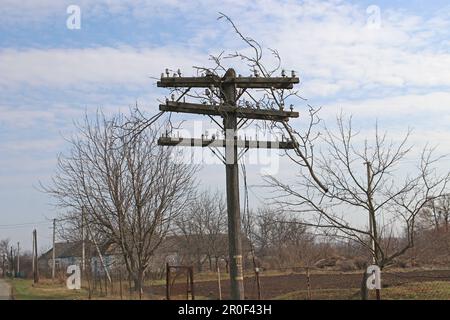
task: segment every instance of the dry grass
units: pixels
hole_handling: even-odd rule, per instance
[[[67,289],[63,281],[45,279],[41,279],[38,284],[33,284],[33,280],[23,279],[11,279],[9,282],[13,288],[14,299],[19,300],[85,300],[89,299],[89,293],[86,285],[80,290],[71,290]],[[122,291],[122,297],[120,294],[119,285],[115,284],[115,289],[113,292],[109,291],[107,296],[104,291],[102,292],[96,291],[91,293],[91,300],[139,300],[140,298],[138,294],[134,292],[130,293],[128,289]],[[164,298],[160,296],[144,294],[141,298],[144,300],[158,300]]]
[[[41,280],[38,284],[33,284],[33,280],[21,279],[13,279],[9,281],[13,289],[13,293],[14,299],[21,300],[78,300],[88,296],[86,290],[69,290],[63,285],[57,281],[53,282],[50,280]]]
[[[435,281],[431,282],[420,282],[410,283],[399,286],[382,289],[381,296],[383,300],[450,300],[450,282],[446,281]],[[354,288],[352,289],[334,289],[312,290],[312,299],[317,300],[356,300],[360,299],[360,292],[358,288]],[[307,290],[300,290],[276,297],[277,300],[307,300]],[[375,299],[375,295],[373,291],[371,291],[369,299]]]

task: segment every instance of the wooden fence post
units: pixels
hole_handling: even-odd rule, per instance
[[[193,267],[191,267],[193,266],[189,267],[190,280],[191,290],[191,294],[192,300],[195,300],[194,285],[194,278]]]
[[[166,263],[166,299],[169,300],[170,300],[170,268],[169,263]]]
[[[222,293],[221,286],[221,282],[220,269],[218,264],[217,266],[218,286],[219,296],[219,300],[222,300]]]
[[[119,283],[120,297],[121,301],[123,299],[122,286],[122,273],[120,268],[119,270]]]

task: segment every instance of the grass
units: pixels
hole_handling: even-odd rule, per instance
[[[400,286],[383,289],[386,293],[385,299],[392,299],[415,300],[450,300],[450,282],[446,281],[436,281],[432,282],[410,283]]]
[[[38,284],[33,284],[33,281],[28,279],[20,279],[15,278],[7,280],[13,289],[14,299],[17,300],[85,300],[89,299],[88,291],[85,287],[80,290],[70,290],[65,287],[65,283],[60,281],[54,281],[47,279],[41,279]],[[102,294],[97,291],[91,294],[91,300],[119,300],[121,299],[118,288],[118,283],[115,283],[115,288],[114,293],[108,292],[108,295]],[[128,288],[123,288],[122,300],[139,300],[139,295],[134,292],[130,295]],[[144,294],[141,300],[159,300],[165,298],[161,296]],[[175,300],[185,299],[185,295],[178,296],[173,296],[172,299]],[[204,300],[208,297],[196,296],[196,300]]]
[[[86,290],[68,290],[63,284],[55,282],[54,284],[51,280],[42,280],[37,284],[33,284],[33,280],[23,279],[12,279],[8,281],[13,289],[14,299],[21,300],[74,300],[85,299],[88,295]]]
[[[41,279],[38,284],[33,284],[33,280],[15,278],[8,280],[9,284],[12,286],[14,294],[14,299],[19,300],[85,300],[89,299],[88,290],[84,287],[80,290],[71,290],[67,289],[64,282],[45,279]],[[91,298],[93,300],[120,300],[121,298],[117,288],[114,293],[109,292],[108,295],[102,294],[98,292],[92,293]],[[128,290],[123,290],[123,294],[122,298],[125,300],[138,300],[139,298],[138,294],[134,293],[130,296]],[[141,299],[160,299],[163,297],[157,296],[143,295]]]
[[[405,284],[400,286],[385,288],[381,290],[381,296],[383,300],[450,300],[450,282],[442,281],[434,281],[432,282],[418,282]],[[312,299],[317,300],[356,300],[360,299],[360,292],[358,288],[354,288],[352,289],[332,289],[312,290]],[[282,295],[275,298],[277,300],[303,300],[307,299],[307,290],[301,290]],[[370,299],[375,299],[375,295],[373,291],[370,294]]]

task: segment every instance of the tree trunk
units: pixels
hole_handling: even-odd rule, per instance
[[[200,255],[198,255],[197,258],[197,269],[199,273],[202,272],[202,263]]]
[[[139,270],[138,272],[137,270],[133,278],[134,284],[134,291],[139,293],[140,300],[142,297],[143,288],[144,276],[144,272],[143,270]]]
[[[367,270],[364,270],[361,286],[361,299],[364,300],[368,300],[368,294],[367,281],[368,277],[366,271]]]
[[[448,233],[449,229],[449,220],[447,215],[445,218],[445,232]]]

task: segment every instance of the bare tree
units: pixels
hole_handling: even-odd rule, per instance
[[[430,227],[438,231],[442,230],[447,234],[449,230],[450,216],[450,194],[446,194],[441,197],[437,199],[431,199],[425,206],[422,213],[421,217],[426,227]]]
[[[450,257],[450,234],[449,230],[450,210],[450,196],[448,193],[437,199],[431,199],[424,207],[418,217],[415,239],[415,246],[411,253],[409,253],[412,265],[421,264],[430,265],[438,265],[440,264],[447,265]]]
[[[9,266],[11,266],[12,262],[11,259],[9,252],[10,244],[10,240],[8,239],[4,239],[0,240],[0,257],[2,261],[2,266],[1,264],[2,270],[2,277],[5,277],[6,271]]]
[[[382,268],[390,264],[414,245],[414,232],[417,214],[432,200],[439,198],[445,189],[450,177],[449,173],[440,175],[433,167],[440,158],[433,158],[432,150],[424,148],[417,169],[411,174],[402,176],[397,170],[406,156],[411,152],[411,147],[407,145],[409,132],[399,144],[387,140],[387,133],[381,134],[376,127],[374,140],[371,145],[368,140],[358,140],[358,134],[352,128],[351,117],[347,122],[341,115],[337,120],[337,134],[327,129],[323,141],[326,147],[315,159],[315,168],[329,189],[327,193],[307,174],[300,172],[298,182],[294,184],[287,184],[274,177],[266,177],[267,181],[278,193],[275,199],[286,210],[300,214],[305,223],[320,230],[329,235],[358,242],[365,247],[373,258],[373,262]],[[393,241],[399,237],[405,237],[403,242]],[[369,221],[369,226],[365,222]],[[404,235],[399,234],[404,231]]]
[[[259,208],[255,214],[251,213],[245,224],[248,237],[252,242],[259,260],[266,260],[267,263],[274,259],[278,267],[293,265],[299,262],[306,262],[307,258],[307,250],[314,246],[314,236],[308,232],[308,227],[302,224],[300,219],[279,209],[268,206],[269,207]]]
[[[79,224],[81,211],[85,209],[85,217],[88,233],[100,235],[104,239],[116,244],[122,254],[124,263],[134,282],[136,290],[142,291],[143,280],[153,254],[167,234],[173,220],[190,200],[193,176],[198,167],[181,163],[181,153],[156,145],[160,130],[154,127],[149,127],[130,138],[130,127],[136,123],[126,121],[122,116],[114,116],[110,119],[99,113],[92,122],[87,116],[82,124],[78,126],[79,134],[69,140],[71,147],[70,154],[60,156],[58,160],[57,172],[53,179],[53,185],[44,189],[56,198],[57,204],[79,214],[73,223],[76,228]]]
[[[227,225],[226,205],[223,196],[219,192],[211,193],[208,191],[204,191],[197,196],[195,201],[176,219],[177,233],[182,235],[185,241],[184,249],[187,254],[195,258],[198,268],[201,269],[204,258],[208,260],[210,270],[216,270],[219,259],[225,257],[228,251],[224,236],[226,235]]]

